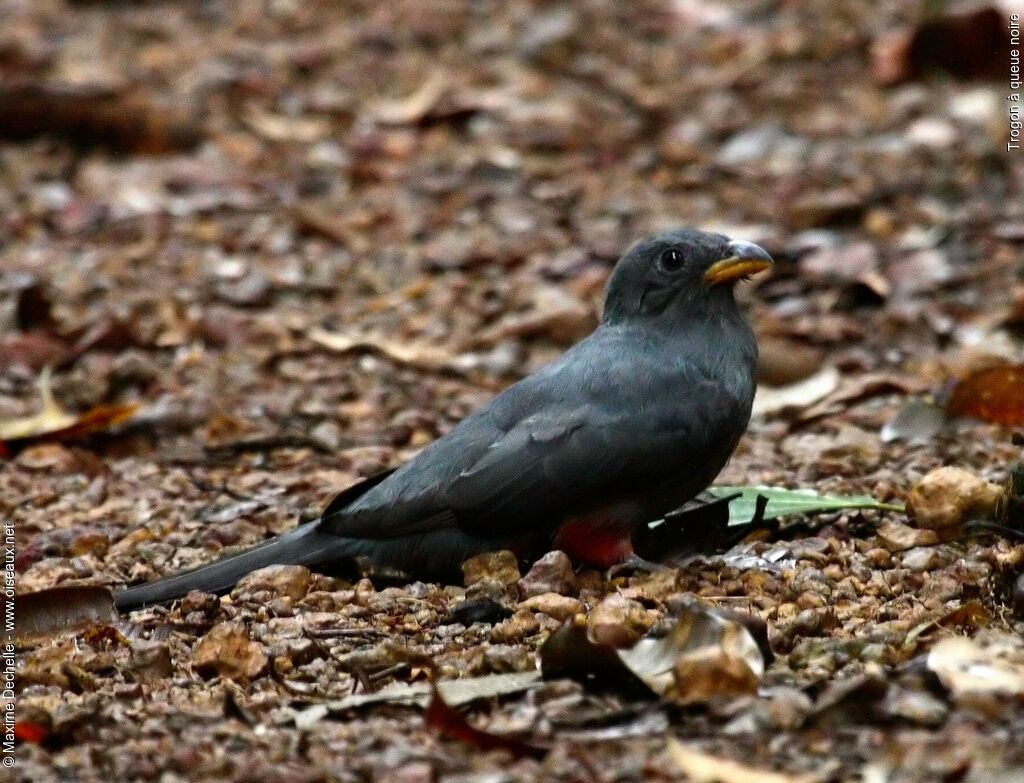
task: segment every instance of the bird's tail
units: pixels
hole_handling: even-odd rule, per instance
[[[248,550],[190,570],[154,582],[131,587],[115,595],[115,606],[123,612],[145,605],[165,602],[180,597],[193,590],[219,594],[227,592],[244,576],[254,570],[275,564],[310,565],[339,560],[359,554],[359,540],[342,537],[320,530],[318,522],[314,521]]]

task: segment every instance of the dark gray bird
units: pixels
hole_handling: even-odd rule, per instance
[[[630,556],[632,531],[683,504],[708,486],[730,458],[748,423],[755,389],[756,340],[734,300],[733,283],[771,266],[771,258],[760,246],[685,228],[653,236],[634,245],[617,263],[609,282],[603,319],[595,331],[551,364],[508,388],[398,469],[363,481],[335,497],[320,519],[235,556],[149,584],[129,588],[116,596],[117,607],[127,609],[180,597],[191,590],[226,592],[246,573],[271,564],[325,565],[355,559],[425,578],[449,576],[468,556],[506,548],[525,556],[557,546],[579,561],[606,567]]]

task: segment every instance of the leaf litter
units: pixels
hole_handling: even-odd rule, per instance
[[[495,560],[461,586],[360,579],[358,574],[265,575],[228,597],[203,595],[38,638],[19,651],[18,771],[28,778],[156,779],[168,773],[193,779],[355,778],[373,780],[675,779],[685,774],[665,750],[670,736],[704,755],[702,775],[869,776],[895,783],[943,779],[995,779],[1024,764],[1024,723],[1013,687],[1012,640],[1024,623],[1018,491],[989,512],[912,518],[895,509],[934,468],[955,467],[1003,488],[1021,455],[1012,378],[975,372],[1021,364],[1020,205],[1021,157],[1005,153],[1005,108],[990,46],[919,47],[931,35],[976,36],[1007,19],[1003,3],[980,15],[896,4],[787,4],[766,17],[755,5],[636,4],[627,17],[594,2],[549,9],[448,3],[441,14],[402,1],[372,8],[284,4],[217,11],[103,4],[21,5],[6,17],[0,72],[38,107],[5,119],[0,267],[17,275],[0,299],[0,422],[22,421],[38,411],[35,378],[47,365],[65,413],[147,403],[125,426],[60,446],[45,436],[0,466],[0,512],[16,526],[18,591],[143,581],[206,561],[315,517],[334,493],[410,457],[499,389],[555,357],[593,324],[611,262],[636,236],[685,221],[764,244],[778,261],[771,277],[736,290],[764,346],[763,382],[783,388],[834,367],[839,385],[758,413],[719,482],[742,496],[681,515],[644,557],[684,549],[682,565],[605,573],[564,567],[558,552],[534,564]],[[692,600],[759,619],[772,652],[755,691],[718,644],[706,645],[686,681],[744,694],[683,707],[663,702],[637,677],[638,691],[575,678],[538,679],[536,651],[576,613],[603,639],[657,645]],[[541,760],[442,738],[422,720],[433,671],[441,693],[463,681],[493,689],[459,708],[470,727],[551,749]],[[904,404],[930,392],[940,409],[903,438],[880,434]],[[784,518],[757,487],[814,489],[824,507]],[[871,48],[891,30],[910,45],[888,51],[901,84],[880,89]],[[415,709],[382,698],[326,714],[323,706],[390,693],[414,689]],[[943,409],[958,378],[969,415],[950,418]],[[338,351],[311,339],[319,323],[347,340]],[[948,509],[968,509],[962,483],[951,482]]]

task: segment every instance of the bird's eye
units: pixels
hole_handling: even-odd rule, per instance
[[[664,251],[660,257],[660,265],[662,269],[668,272],[675,272],[682,268],[685,259],[682,253],[678,250],[673,248]]]

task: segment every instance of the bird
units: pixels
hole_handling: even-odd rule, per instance
[[[734,283],[772,267],[772,257],[756,244],[691,228],[681,228],[640,239],[621,256],[609,276],[602,318],[594,330],[551,363],[505,389],[401,466],[363,480],[334,497],[320,517],[251,549],[154,582],[132,586],[115,594],[115,605],[123,611],[176,599],[193,590],[223,594],[253,570],[280,563],[324,568],[355,562],[421,579],[446,579],[458,574],[462,563],[474,555],[508,549],[522,558],[559,548],[577,563],[607,568],[633,557],[633,532],[675,509],[708,487],[730,459],[748,425],[756,386],[757,341],[734,296]]]

